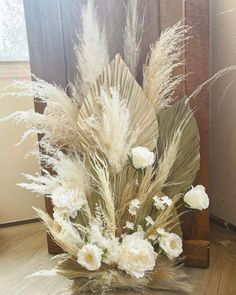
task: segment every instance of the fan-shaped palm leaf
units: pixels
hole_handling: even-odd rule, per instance
[[[82,150],[87,151],[92,148],[105,156],[112,169],[116,172],[120,171],[127,159],[130,149],[135,146],[144,146],[150,149],[154,149],[156,140],[158,136],[158,126],[154,109],[147,100],[142,90],[119,55],[117,55],[114,59],[105,69],[93,85],[88,95],[84,101],[79,113],[78,118],[79,135],[81,140]]]
[[[159,154],[158,166],[163,165],[164,157],[168,162],[168,151],[169,153],[173,142],[173,138],[177,138],[174,143],[174,150],[172,154],[173,159],[169,163],[169,170],[165,168],[166,178],[164,182],[162,191],[166,194],[171,195],[186,191],[194,181],[200,166],[199,139],[199,133],[197,124],[192,111],[189,105],[185,103],[185,97],[171,107],[158,114],[158,122],[161,127],[157,146]],[[162,167],[158,167],[159,172]]]

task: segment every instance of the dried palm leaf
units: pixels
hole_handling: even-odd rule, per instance
[[[185,103],[185,97],[169,108],[158,114],[158,122],[161,127],[157,145],[159,156],[157,177],[162,180],[161,184],[162,188],[161,189],[165,194],[173,196],[181,192],[185,192],[191,185],[195,179],[198,170],[200,166],[199,139],[199,133],[197,124],[192,111],[189,105]],[[177,131],[178,137],[177,140],[177,144],[174,144],[174,151],[170,150]],[[162,170],[165,175],[165,178],[160,175]],[[169,160],[169,155],[173,159]],[[163,170],[161,166],[166,167]],[[166,154],[170,153],[170,155]]]
[[[155,146],[155,140],[158,136],[158,127],[155,112],[153,108],[147,100],[141,88],[131,74],[129,70],[118,54],[114,59],[104,70],[97,80],[93,85],[80,110],[78,117],[79,134],[81,149],[86,152],[96,150],[104,155],[112,168],[115,172],[119,172],[127,160],[130,149],[135,146],[144,146],[152,150]]]

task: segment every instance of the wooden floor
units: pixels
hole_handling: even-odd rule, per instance
[[[35,277],[31,278],[25,278],[29,275],[37,271],[45,269],[49,269],[53,266],[54,261],[50,260],[51,256],[47,254],[46,242],[46,238],[43,226],[39,223],[23,225],[5,228],[0,228],[0,295],[42,295],[53,294],[57,291],[68,285],[68,281],[60,277],[46,278]],[[217,225],[211,223],[210,235],[211,245],[210,258],[210,269],[202,269],[184,268],[189,275],[189,280],[195,287],[194,295],[236,295],[236,234]],[[219,241],[231,240],[231,244],[227,246],[222,246]],[[155,294],[164,294],[157,291]],[[168,292],[167,294],[173,294]]]

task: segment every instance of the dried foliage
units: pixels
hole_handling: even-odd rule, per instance
[[[145,13],[144,11],[143,15],[139,15],[138,10],[139,10],[140,2],[139,0],[129,0],[128,2],[127,0],[126,11],[126,23],[124,33],[124,60],[126,64],[129,68],[134,78],[137,74],[138,65],[139,61],[140,49],[143,32],[144,17]]]
[[[174,264],[170,264],[169,262],[164,259],[160,260],[158,266],[155,271],[151,274],[151,279],[149,285],[151,290],[161,290],[178,292],[183,293],[188,293],[186,294],[192,293],[193,289],[193,287],[186,281],[187,277],[187,276],[180,267],[176,267]]]
[[[151,150],[155,148],[155,142],[158,136],[158,127],[155,113],[153,108],[147,101],[141,88],[131,74],[129,70],[118,54],[114,59],[105,69],[93,85],[88,95],[82,105],[78,116],[79,136],[81,150],[85,152],[91,152],[95,149],[105,156],[113,171],[118,172],[121,170],[127,160],[130,149],[135,146],[143,146],[147,147]]]
[[[161,190],[166,194],[172,196],[181,192],[185,192],[192,184],[200,167],[199,133],[197,124],[189,105],[185,103],[186,99],[185,97],[172,106],[159,114],[158,119],[159,124],[161,127],[157,147],[159,153],[158,168],[157,173]]]
[[[43,276],[62,275],[73,281],[71,287],[61,293],[74,295],[89,292],[103,292],[117,289],[143,291],[147,289],[191,292],[191,287],[185,281],[185,275],[168,258],[173,259],[179,256],[182,250],[179,216],[177,210],[183,194],[193,182],[199,167],[199,136],[194,114],[184,98],[171,106],[176,88],[183,79],[182,75],[174,76],[173,71],[182,64],[183,43],[186,39],[187,29],[181,22],[162,33],[160,39],[151,49],[150,55],[144,69],[144,83],[142,89],[134,78],[137,70],[140,46],[143,29],[143,18],[138,14],[139,0],[129,0],[126,9],[126,24],[124,32],[124,55],[127,66],[118,54],[108,65],[107,45],[104,30],[99,27],[95,2],[88,0],[82,12],[82,29],[76,52],[80,77],[75,86],[74,96],[71,98],[60,88],[40,80],[33,82],[18,82],[14,84],[16,92],[11,95],[36,97],[48,105],[43,114],[29,112],[18,112],[5,118],[27,123],[28,127],[24,137],[37,133],[45,134],[40,143],[39,159],[43,164],[42,175],[25,175],[29,183],[20,184],[25,188],[51,198],[54,207],[53,218],[43,211],[36,209],[37,214],[43,221],[49,233],[66,254],[58,256],[55,269],[36,273]],[[170,244],[170,248],[160,245],[164,238]]]
[[[68,97],[64,90],[54,85],[38,79],[34,82],[28,81],[16,81],[9,86],[11,92],[5,92],[2,97],[16,96],[19,97],[33,97],[38,99],[47,105],[42,115],[31,110],[29,111],[16,112],[5,118],[1,119],[2,121],[11,120],[15,121],[17,123],[24,122],[27,127],[27,131],[23,134],[22,140],[26,139],[28,136],[39,133],[44,135],[44,140],[48,141],[52,144],[56,145],[59,147],[66,147],[72,151],[78,145],[77,128],[78,106],[72,99]]]
[[[87,95],[88,90],[90,86],[97,78],[102,71],[104,67],[108,65],[109,60],[106,37],[104,28],[100,28],[99,22],[97,18],[97,10],[94,0],[88,0],[87,5],[83,8],[81,18],[81,31],[78,37],[78,41],[75,47],[75,53],[77,61],[77,70],[79,74],[79,79],[76,86],[78,97],[83,97]]]
[[[174,75],[174,70],[180,66],[185,62],[182,60],[184,48],[184,42],[188,37],[186,36],[188,29],[181,21],[172,27],[161,33],[160,39],[156,43],[155,45],[151,47],[151,51],[146,63],[143,69],[143,88],[146,95],[148,99],[155,107],[158,112],[164,109],[169,106],[174,99],[174,95],[177,87],[186,77],[182,74],[178,75]]]

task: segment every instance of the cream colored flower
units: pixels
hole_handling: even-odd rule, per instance
[[[99,269],[101,265],[102,254],[103,252],[100,248],[95,245],[91,244],[86,244],[78,251],[77,258],[77,262],[88,270],[93,271]]]
[[[153,198],[154,202],[154,206],[159,210],[165,210],[166,207],[168,206],[168,207],[172,205],[172,200],[167,196],[160,197],[156,196],[154,197]]]
[[[122,228],[127,229],[135,230],[134,229],[134,223],[132,222],[126,221],[126,225]]]
[[[157,231],[158,235],[161,236],[165,235],[166,233],[166,231],[162,228],[158,228]]]
[[[178,257],[183,251],[182,245],[182,241],[180,237],[174,233],[169,233],[165,232],[160,238],[159,241],[159,245],[165,252],[167,256],[171,259]]]
[[[128,212],[132,215],[134,215],[132,216],[136,215],[138,208],[139,210],[140,205],[140,201],[137,199],[133,199],[129,204],[129,208]]]
[[[59,208],[63,210],[65,214],[69,217],[75,218],[77,214],[77,213],[86,202],[86,198],[84,193],[78,190],[69,190],[65,189],[62,185],[53,191],[51,197],[53,205],[57,208]]]
[[[154,223],[153,219],[149,216],[147,216],[145,217],[146,225],[147,226],[155,224]]]
[[[149,241],[144,239],[144,232],[136,232],[125,236],[120,247],[120,252],[118,266],[121,269],[125,271],[130,275],[137,278],[140,278],[144,276],[146,271],[153,270],[157,256],[152,245]]]
[[[209,199],[207,194],[205,191],[205,187],[201,185],[197,185],[196,187],[192,187],[185,195],[184,198],[184,202],[191,208],[200,210],[208,208],[209,204]]]
[[[143,169],[153,164],[155,160],[155,154],[145,147],[141,147],[139,146],[132,149],[131,150],[131,158],[133,166],[137,169]]]

